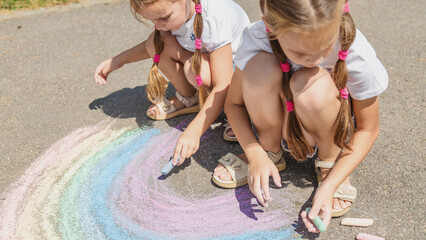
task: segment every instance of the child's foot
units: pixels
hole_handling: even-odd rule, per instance
[[[352,203],[349,201],[342,200],[337,198],[333,198],[333,209],[337,210],[341,209],[345,209],[351,206]],[[326,178],[331,170],[332,169],[321,168],[320,172],[321,176],[322,179],[326,179]],[[343,185],[350,185],[349,177],[347,178],[346,178],[342,184]]]
[[[178,110],[185,108],[185,105],[181,102],[178,100],[176,96],[175,96],[171,99],[169,99],[170,103]],[[161,114],[159,108],[158,110],[158,106],[154,104],[153,104],[148,108],[147,112],[151,114],[152,115],[157,116]]]
[[[146,113],[148,117],[154,120],[164,120],[179,116],[185,114],[194,113],[199,112],[200,108],[198,104],[198,91],[191,97],[185,97],[181,96],[177,91],[176,96],[169,100],[164,98],[158,103],[150,106]]]
[[[219,162],[217,166],[214,170],[214,175],[220,178],[221,180],[226,181],[231,181],[232,179],[232,178],[230,174],[226,168],[220,163]],[[247,160],[245,153],[238,155],[238,159],[239,158],[248,164],[248,158]]]

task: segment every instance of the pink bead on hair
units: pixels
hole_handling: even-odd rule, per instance
[[[349,1],[347,1],[344,6],[343,9],[343,10],[345,13],[349,13],[350,11]]]
[[[203,84],[203,83],[202,79],[200,75],[196,75],[195,79],[196,77],[196,81],[198,86],[202,86]]]
[[[201,49],[202,47],[202,40],[197,38],[196,40],[195,38],[195,48],[197,49]]]
[[[195,6],[195,12],[198,13],[202,13],[202,7],[201,3],[197,4]]]
[[[285,62],[287,63],[280,63],[281,69],[282,71],[287,73],[288,72],[290,71],[290,66],[288,61]]]
[[[343,99],[348,99],[349,93],[347,89],[347,87],[346,87],[342,89],[341,88],[340,93]]]
[[[153,61],[156,63],[159,63],[160,57],[160,55],[159,54],[155,54]]]
[[[339,51],[338,56],[340,60],[345,61],[347,57],[348,53],[348,51]]]
[[[286,104],[287,108],[287,112],[292,112],[294,110],[294,106],[293,101],[287,101]]]

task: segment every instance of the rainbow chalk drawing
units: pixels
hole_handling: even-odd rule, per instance
[[[0,239],[147,239],[295,239],[300,237],[291,226],[292,221],[297,220],[297,216],[287,216],[286,208],[294,207],[288,198],[275,198],[274,204],[282,206],[276,210],[261,212],[251,209],[256,202],[247,187],[227,191],[218,190],[210,195],[195,198],[181,194],[168,183],[169,179],[159,180],[160,171],[164,164],[164,160],[170,157],[174,149],[174,145],[181,131],[173,128],[166,131],[154,128],[124,128],[116,130],[104,123],[93,126],[80,128],[55,143],[41,156],[34,161],[20,178],[6,189],[0,196],[3,201],[0,207]],[[178,174],[187,174],[186,169]]]

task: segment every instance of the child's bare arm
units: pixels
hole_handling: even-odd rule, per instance
[[[146,43],[151,37],[139,44],[123,52],[112,58],[106,60],[101,63],[97,68],[95,72],[95,79],[96,83],[102,85],[106,84],[107,78],[111,72],[120,68],[124,65],[130,63],[146,59],[150,57],[147,51],[146,47]]]

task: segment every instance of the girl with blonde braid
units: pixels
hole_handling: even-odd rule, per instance
[[[328,225],[331,217],[341,216],[348,211],[356,196],[356,188],[350,185],[348,177],[369,152],[379,134],[379,110],[378,95],[387,88],[388,80],[387,72],[377,58],[374,50],[360,31],[356,29],[349,12],[349,3],[344,0],[261,0],[260,4],[264,16],[261,21],[252,24],[244,31],[241,44],[235,59],[236,69],[232,80],[225,107],[229,121],[245,153],[248,165],[244,170],[218,166],[213,177],[222,181],[247,181],[251,190],[258,200],[265,206],[272,201],[269,191],[269,177],[272,176],[274,183],[281,188],[281,180],[276,166],[268,157],[268,152],[279,152],[282,148],[290,153],[296,160],[303,161],[310,157],[317,156],[315,163],[319,185],[313,198],[313,206],[308,214],[302,210],[301,217],[309,232],[319,232],[311,220],[318,216]],[[246,163],[237,158],[232,157],[234,166],[239,161],[242,166]],[[259,141],[253,133],[250,120],[256,129]]]
[[[146,113],[149,118],[156,120],[163,120],[172,118],[183,114],[199,112],[195,118],[181,135],[177,141],[173,157],[173,165],[180,165],[198,150],[200,138],[222,111],[233,71],[233,57],[239,45],[242,31],[249,23],[248,17],[242,8],[231,0],[131,0],[131,8],[134,15],[140,21],[147,20],[152,21],[156,28],[154,32],[146,40],[134,47],[116,56],[101,63],[96,70],[95,75],[96,82],[101,85],[106,84],[107,78],[110,73],[126,64],[150,58],[154,61],[148,77],[147,94],[149,99],[153,104]],[[170,81],[176,90],[176,96],[170,100],[164,97],[168,83],[163,76],[159,73],[159,69]]]

